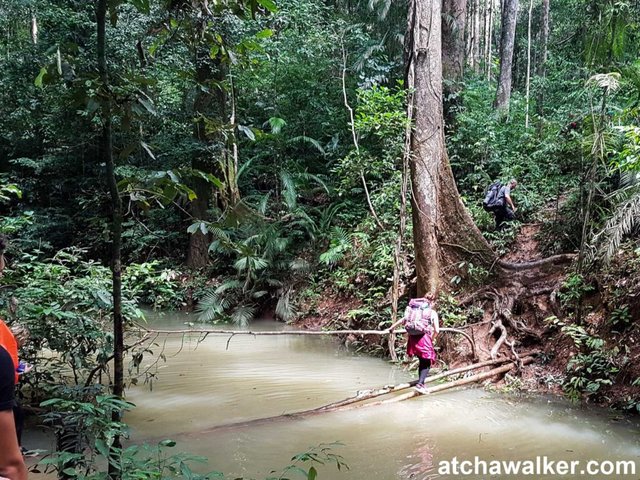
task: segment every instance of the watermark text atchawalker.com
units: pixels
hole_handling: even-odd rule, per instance
[[[484,460],[477,456],[472,459],[461,459],[454,457],[449,460],[441,460],[438,464],[438,474],[443,475],[527,475],[536,476],[553,475],[557,476],[572,475],[580,475],[591,476],[595,475],[616,477],[627,475],[636,475],[637,467],[635,460],[617,460],[613,461],[605,460],[591,460],[587,461],[575,460],[554,460],[544,456],[537,456],[533,459],[517,460]]]

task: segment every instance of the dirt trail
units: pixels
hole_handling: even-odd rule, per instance
[[[543,258],[539,248],[539,240],[538,235],[541,229],[542,225],[541,223],[533,223],[531,224],[523,224],[521,227],[514,244],[511,246],[510,250],[503,258],[504,261],[517,263],[538,260]]]

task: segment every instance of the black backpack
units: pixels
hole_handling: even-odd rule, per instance
[[[504,200],[500,198],[499,193],[502,187],[501,181],[496,181],[490,185],[487,190],[483,202],[483,206],[484,210],[490,212],[502,206]]]

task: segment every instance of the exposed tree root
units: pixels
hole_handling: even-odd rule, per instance
[[[498,259],[497,265],[506,270],[515,271],[521,271],[540,268],[548,266],[556,266],[570,263],[577,258],[577,254],[560,254],[529,262],[506,262]]]

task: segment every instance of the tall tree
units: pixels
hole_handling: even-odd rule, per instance
[[[496,109],[501,110],[508,114],[512,80],[512,68],[518,7],[518,0],[503,0],[502,5],[502,26],[500,46],[500,72],[495,103]]]
[[[112,106],[111,93],[106,52],[106,21],[108,6],[108,0],[98,0],[96,11],[97,43],[97,60],[102,92],[102,108],[101,112],[102,132],[101,147],[103,160],[106,166],[108,188],[111,196],[112,214],[111,230],[112,242],[112,256],[111,260],[112,278],[114,353],[114,365],[112,394],[122,399],[124,391],[124,339],[122,307],[122,279],[121,256],[122,226],[123,217],[121,200],[116,179],[113,152],[112,115]],[[109,474],[112,479],[120,478],[121,474],[115,462],[109,462]],[[114,410],[112,420],[116,422],[120,421],[121,414],[120,410]],[[120,440],[118,436],[112,441],[115,448],[120,448]]]
[[[466,18],[467,0],[443,0],[442,5],[442,66],[444,79],[454,83],[462,80],[464,70],[465,52],[464,53],[465,45],[464,38]]]
[[[550,0],[543,0],[542,3],[541,33],[541,56],[537,68],[537,75],[543,78],[546,76],[546,66],[548,54],[548,42],[550,29],[549,26]],[[538,94],[537,103],[537,111],[539,115],[543,115],[544,111],[544,89],[540,89]]]
[[[530,86],[531,72],[531,38],[532,20],[533,0],[529,0],[528,18],[527,41],[527,60],[526,83],[526,95],[525,93],[526,103],[525,128],[529,127]]]
[[[472,260],[474,264],[485,265],[495,259],[490,247],[475,225],[460,198],[450,165],[445,144],[443,118],[442,92],[441,3],[428,0],[410,0],[405,50],[406,83],[411,93],[408,104],[409,113],[414,123],[410,136],[413,231],[418,295],[437,292],[447,277],[462,273],[456,270],[462,262]]]
[[[541,37],[541,57],[538,66],[538,75],[545,77],[546,65],[548,54],[548,42],[550,29],[549,25],[550,9],[550,0],[542,0]]]
[[[494,0],[488,0],[486,11],[485,43],[485,66],[487,81],[491,81],[493,45],[492,38],[493,38],[494,8]]]

